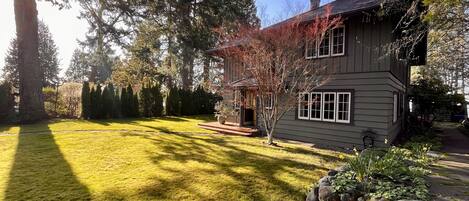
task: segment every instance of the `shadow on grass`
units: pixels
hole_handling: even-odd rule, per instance
[[[250,146],[245,143],[237,143],[236,139],[228,140],[218,136],[176,135],[169,135],[163,134],[156,137],[144,134],[129,134],[133,136],[139,136],[153,141],[154,145],[161,150],[156,153],[149,153],[152,161],[162,170],[174,176],[168,177],[155,177],[150,185],[143,187],[140,193],[145,195],[152,199],[174,199],[173,195],[192,195],[191,199],[200,200],[211,200],[217,197],[229,200],[300,200],[305,198],[305,189],[293,185],[286,180],[310,180],[312,176],[319,180],[320,172],[324,173],[329,169],[318,164],[305,163],[294,157],[276,157],[265,153],[273,151],[269,149],[284,149],[264,146],[264,150],[260,151],[257,145]],[[175,161],[183,166],[195,163],[210,166],[210,168],[191,169],[167,167],[163,164],[170,161]],[[325,156],[313,151],[306,154],[316,155],[320,158],[327,157],[332,160],[333,156]],[[208,196],[207,191],[199,189],[198,185],[212,189],[210,193],[216,193]],[[198,179],[201,175],[208,180],[194,186],[194,183],[199,183]],[[312,171],[317,171],[317,175],[304,175]],[[281,174],[288,175],[288,179],[278,178]],[[225,181],[222,177],[230,179]]]
[[[30,132],[29,126],[21,126],[18,138],[18,142],[13,164],[10,172],[9,179],[5,193],[5,200],[90,200],[90,194],[88,188],[79,182],[74,174],[69,164],[64,158],[47,124],[40,123],[36,125],[34,130],[41,130],[36,134],[26,134]]]

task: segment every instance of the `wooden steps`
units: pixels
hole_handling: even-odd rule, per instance
[[[235,135],[248,136],[254,136],[258,134],[258,129],[251,128],[245,127],[241,127],[233,125],[228,124],[224,125],[220,124],[217,122],[211,122],[207,123],[204,123],[198,124],[199,127],[205,129],[218,132],[218,133]]]

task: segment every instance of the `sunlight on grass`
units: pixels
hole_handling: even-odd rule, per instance
[[[136,200],[304,200],[307,187],[325,174],[327,170],[340,165],[339,153],[282,142],[280,148],[268,147],[261,144],[265,139],[233,136],[188,134],[167,134],[156,129],[157,132],[148,132],[142,128],[134,129],[133,123],[117,122],[110,123],[111,129],[107,128],[100,132],[68,132],[55,135],[56,130],[67,130],[79,127],[100,130],[103,126],[83,121],[64,121],[50,124],[49,134],[46,127],[36,129],[43,130],[38,134],[6,135],[0,136],[0,197],[8,200],[51,199],[67,200],[76,199],[117,200],[121,199]],[[159,119],[164,125],[154,122],[139,122],[152,127],[165,127],[172,132],[181,131],[186,132],[194,130],[197,122],[203,120],[184,118],[188,120],[173,124]],[[128,125],[132,131],[121,131]]]

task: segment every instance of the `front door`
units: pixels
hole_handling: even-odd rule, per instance
[[[248,126],[255,126],[256,122],[255,123],[256,115],[256,92],[253,90],[243,90],[243,113],[242,117],[243,119],[243,125]]]

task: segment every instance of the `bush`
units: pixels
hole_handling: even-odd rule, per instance
[[[159,85],[157,84],[151,85],[153,84],[145,84],[140,92],[140,100],[142,111],[142,115],[145,117],[157,117],[162,116],[163,110],[163,97],[161,93],[161,89]]]
[[[91,100],[90,87],[88,82],[84,82],[82,88],[81,101],[82,105],[82,115],[81,113],[82,118],[86,119],[90,119],[91,117]]]
[[[419,144],[414,143],[413,145],[409,145],[408,149],[405,148],[393,147],[386,149],[368,149],[357,155],[349,160],[346,171],[340,172],[331,179],[331,183],[336,193],[340,194],[352,192],[356,192],[360,196],[364,196],[369,199],[374,198],[383,198],[387,200],[399,200],[403,199],[410,200],[429,200],[429,191],[424,178],[430,173],[429,168],[432,161],[427,155],[430,148],[423,143]]]
[[[5,82],[1,84],[0,85],[0,123],[10,123],[14,121],[15,113],[14,108],[15,102],[14,97],[11,90],[12,89],[10,84],[9,84]]]
[[[44,87],[42,91],[43,93],[45,110],[47,115],[50,117],[57,117],[59,108],[58,107],[59,93],[58,95],[57,90],[51,87]]]
[[[175,88],[171,88],[166,99],[166,114],[175,116],[186,115],[214,114],[215,110],[215,106],[218,101],[223,100],[220,96],[210,92],[205,91],[202,87],[199,87],[194,91],[187,90]]]
[[[58,114],[61,117],[73,118],[77,118],[80,117],[81,109],[81,104],[82,100],[81,96],[82,96],[80,91],[83,91],[82,88],[81,84],[77,83],[66,83],[59,87],[59,91]],[[89,92],[89,87],[88,90]]]

